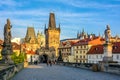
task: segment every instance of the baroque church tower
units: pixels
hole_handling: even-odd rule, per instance
[[[49,20],[48,28],[47,29],[45,24],[45,32],[44,30],[45,36],[45,47],[47,48],[54,47],[54,48],[56,52],[56,58],[58,55],[58,49],[60,41],[60,24],[58,28],[56,26],[55,17],[54,13],[50,13]]]

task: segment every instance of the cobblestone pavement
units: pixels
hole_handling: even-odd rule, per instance
[[[99,72],[93,72],[89,70],[87,70],[75,68],[62,66],[54,65],[52,67],[48,66],[45,64],[40,64],[38,65],[31,65],[21,71],[14,76],[12,80],[120,80],[120,75],[111,74],[107,73]]]

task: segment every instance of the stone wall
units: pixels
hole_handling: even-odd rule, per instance
[[[67,66],[72,67],[85,69],[90,70],[95,72],[99,71],[104,72],[115,74],[119,74],[120,76],[120,65],[118,64],[108,64],[108,66],[106,67],[103,65],[96,64],[88,63],[76,63],[62,62],[57,62],[57,65]]]
[[[0,80],[8,80],[21,70],[24,68],[24,64],[22,63],[15,65],[9,65],[9,66],[6,64],[0,64]]]

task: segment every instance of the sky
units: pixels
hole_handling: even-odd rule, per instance
[[[106,25],[110,25],[111,31],[112,36],[115,36],[116,34],[120,36],[120,0],[1,0],[0,3],[0,39],[3,39],[3,30],[4,26],[6,23],[6,19],[9,18],[11,22],[12,28],[12,38],[18,37],[20,38],[24,38],[26,34],[27,28],[29,26],[34,27],[37,35],[38,30],[44,34],[44,28],[45,24],[48,25],[49,15],[51,12],[55,13],[56,22],[56,26],[59,26],[60,23],[61,27],[61,30],[60,39],[75,38],[77,37],[77,32],[83,31],[82,30],[83,28],[85,32],[89,33],[93,33],[97,35],[100,33],[102,36],[104,33],[105,28],[106,30]]]

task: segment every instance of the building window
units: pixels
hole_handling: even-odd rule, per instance
[[[86,46],[83,47],[86,48]]]
[[[85,63],[84,59],[83,62],[84,63]]]
[[[78,51],[75,52],[78,53]]]
[[[102,60],[102,56],[101,54],[101,58]]]
[[[77,48],[78,50],[78,45]]]
[[[91,58],[90,54],[89,56],[89,60]]]
[[[116,55],[116,59],[119,59],[119,55]]]
[[[78,60],[76,60],[76,63],[78,63]]]
[[[80,57],[81,58],[82,58],[81,54]]]
[[[78,55],[76,55],[76,58],[78,58]]]
[[[98,59],[98,55],[96,55],[97,60]]]
[[[80,64],[82,62],[80,59]]]
[[[82,57],[85,58],[85,56]]]
[[[81,48],[82,50],[82,45]]]
[[[117,46],[113,46],[113,49],[117,49]]]
[[[82,52],[85,53],[85,51]]]
[[[98,49],[99,48],[95,48],[96,52]]]

